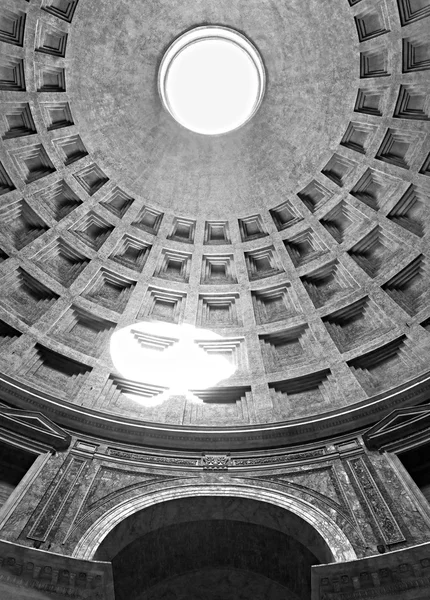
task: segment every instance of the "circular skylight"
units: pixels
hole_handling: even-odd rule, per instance
[[[265,82],[265,72],[261,58],[257,50],[244,36],[233,30],[222,27],[198,27],[179,37],[166,51],[159,69],[159,92],[165,107],[176,121],[190,130],[205,135],[219,135],[235,130],[250,120],[260,106],[264,94]]]

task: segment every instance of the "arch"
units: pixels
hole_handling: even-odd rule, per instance
[[[285,510],[304,521],[320,538],[330,552],[334,563],[355,560],[357,555],[350,541],[336,523],[319,509],[308,502],[285,493],[263,489],[254,485],[225,485],[221,486],[212,484],[200,485],[186,485],[155,491],[140,497],[125,501],[112,508],[93,523],[81,538],[75,547],[72,556],[76,558],[91,560],[105,537],[127,518],[147,508],[174,500],[197,497],[226,497],[247,499],[274,506]]]

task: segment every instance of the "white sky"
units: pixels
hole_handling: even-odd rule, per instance
[[[172,113],[182,125],[193,131],[208,135],[226,133],[242,125],[252,114],[259,97],[260,84],[258,71],[253,61],[246,51],[227,39],[213,39],[199,40],[187,46],[174,57],[167,73],[165,88],[166,96]]]

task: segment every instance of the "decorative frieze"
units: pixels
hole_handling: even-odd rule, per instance
[[[388,545],[399,543],[406,540],[390,509],[387,504],[362,457],[348,460],[349,465],[361,491],[364,501],[376,527],[379,530],[383,540]]]
[[[176,466],[185,466],[190,467],[197,466],[198,459],[161,455],[152,455],[113,448],[107,448],[107,455],[124,460],[131,461],[136,461],[140,462],[162,464]]]
[[[36,508],[28,523],[27,538],[42,543],[46,541],[50,535],[53,535],[60,525],[63,518],[77,490],[77,486],[84,476],[88,463],[85,459],[69,455],[41,502]]]
[[[277,456],[264,456],[248,458],[232,458],[232,464],[237,467],[260,466],[275,464],[283,464],[289,462],[309,460],[322,457],[326,454],[325,449],[322,448],[310,451],[305,451],[298,453],[293,453]]]
[[[200,464],[203,468],[203,470],[227,470],[231,464],[231,459],[229,454],[221,455],[211,455],[203,454],[201,459]]]

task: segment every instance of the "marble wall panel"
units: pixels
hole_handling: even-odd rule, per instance
[[[430,544],[428,543],[396,551],[335,565],[320,565],[312,568],[312,600],[360,600],[370,598],[374,598],[378,600],[427,600],[430,596]]]
[[[80,539],[93,525],[121,507],[125,519],[118,525],[113,546],[118,549],[138,536],[169,523],[202,519],[205,514],[216,514],[219,519],[242,518],[280,530],[286,527],[284,517],[287,512],[289,533],[299,537],[303,534],[303,520],[264,500],[245,503],[241,498],[215,498],[218,492],[238,485],[260,490],[262,495],[280,495],[304,506],[308,504],[320,511],[321,519],[334,524],[346,535],[358,556],[376,554],[380,545],[386,550],[423,542],[429,534],[429,527],[418,509],[416,498],[408,492],[390,461],[375,452],[368,452],[357,442],[340,445],[341,452],[334,452],[335,446],[328,445],[325,451],[293,453],[294,465],[280,464],[280,456],[261,458],[236,458],[234,454],[228,454],[222,469],[208,468],[206,455],[180,455],[147,454],[150,450],[117,448],[75,441],[72,450],[52,456],[45,464],[37,478],[32,480],[9,515],[0,532],[1,538],[65,554],[73,552]],[[163,490],[171,490],[162,510],[151,506],[128,520],[129,509],[140,497],[156,497]],[[208,496],[213,489],[214,496],[184,501],[174,500],[191,484]],[[321,547],[320,535],[309,525],[308,538],[309,547]],[[322,561],[331,561],[329,554]]]
[[[111,564],[107,563],[81,560],[30,548],[4,541],[0,541],[0,598],[10,600],[61,600],[65,598],[73,598],[77,600],[114,600],[114,593]]]

